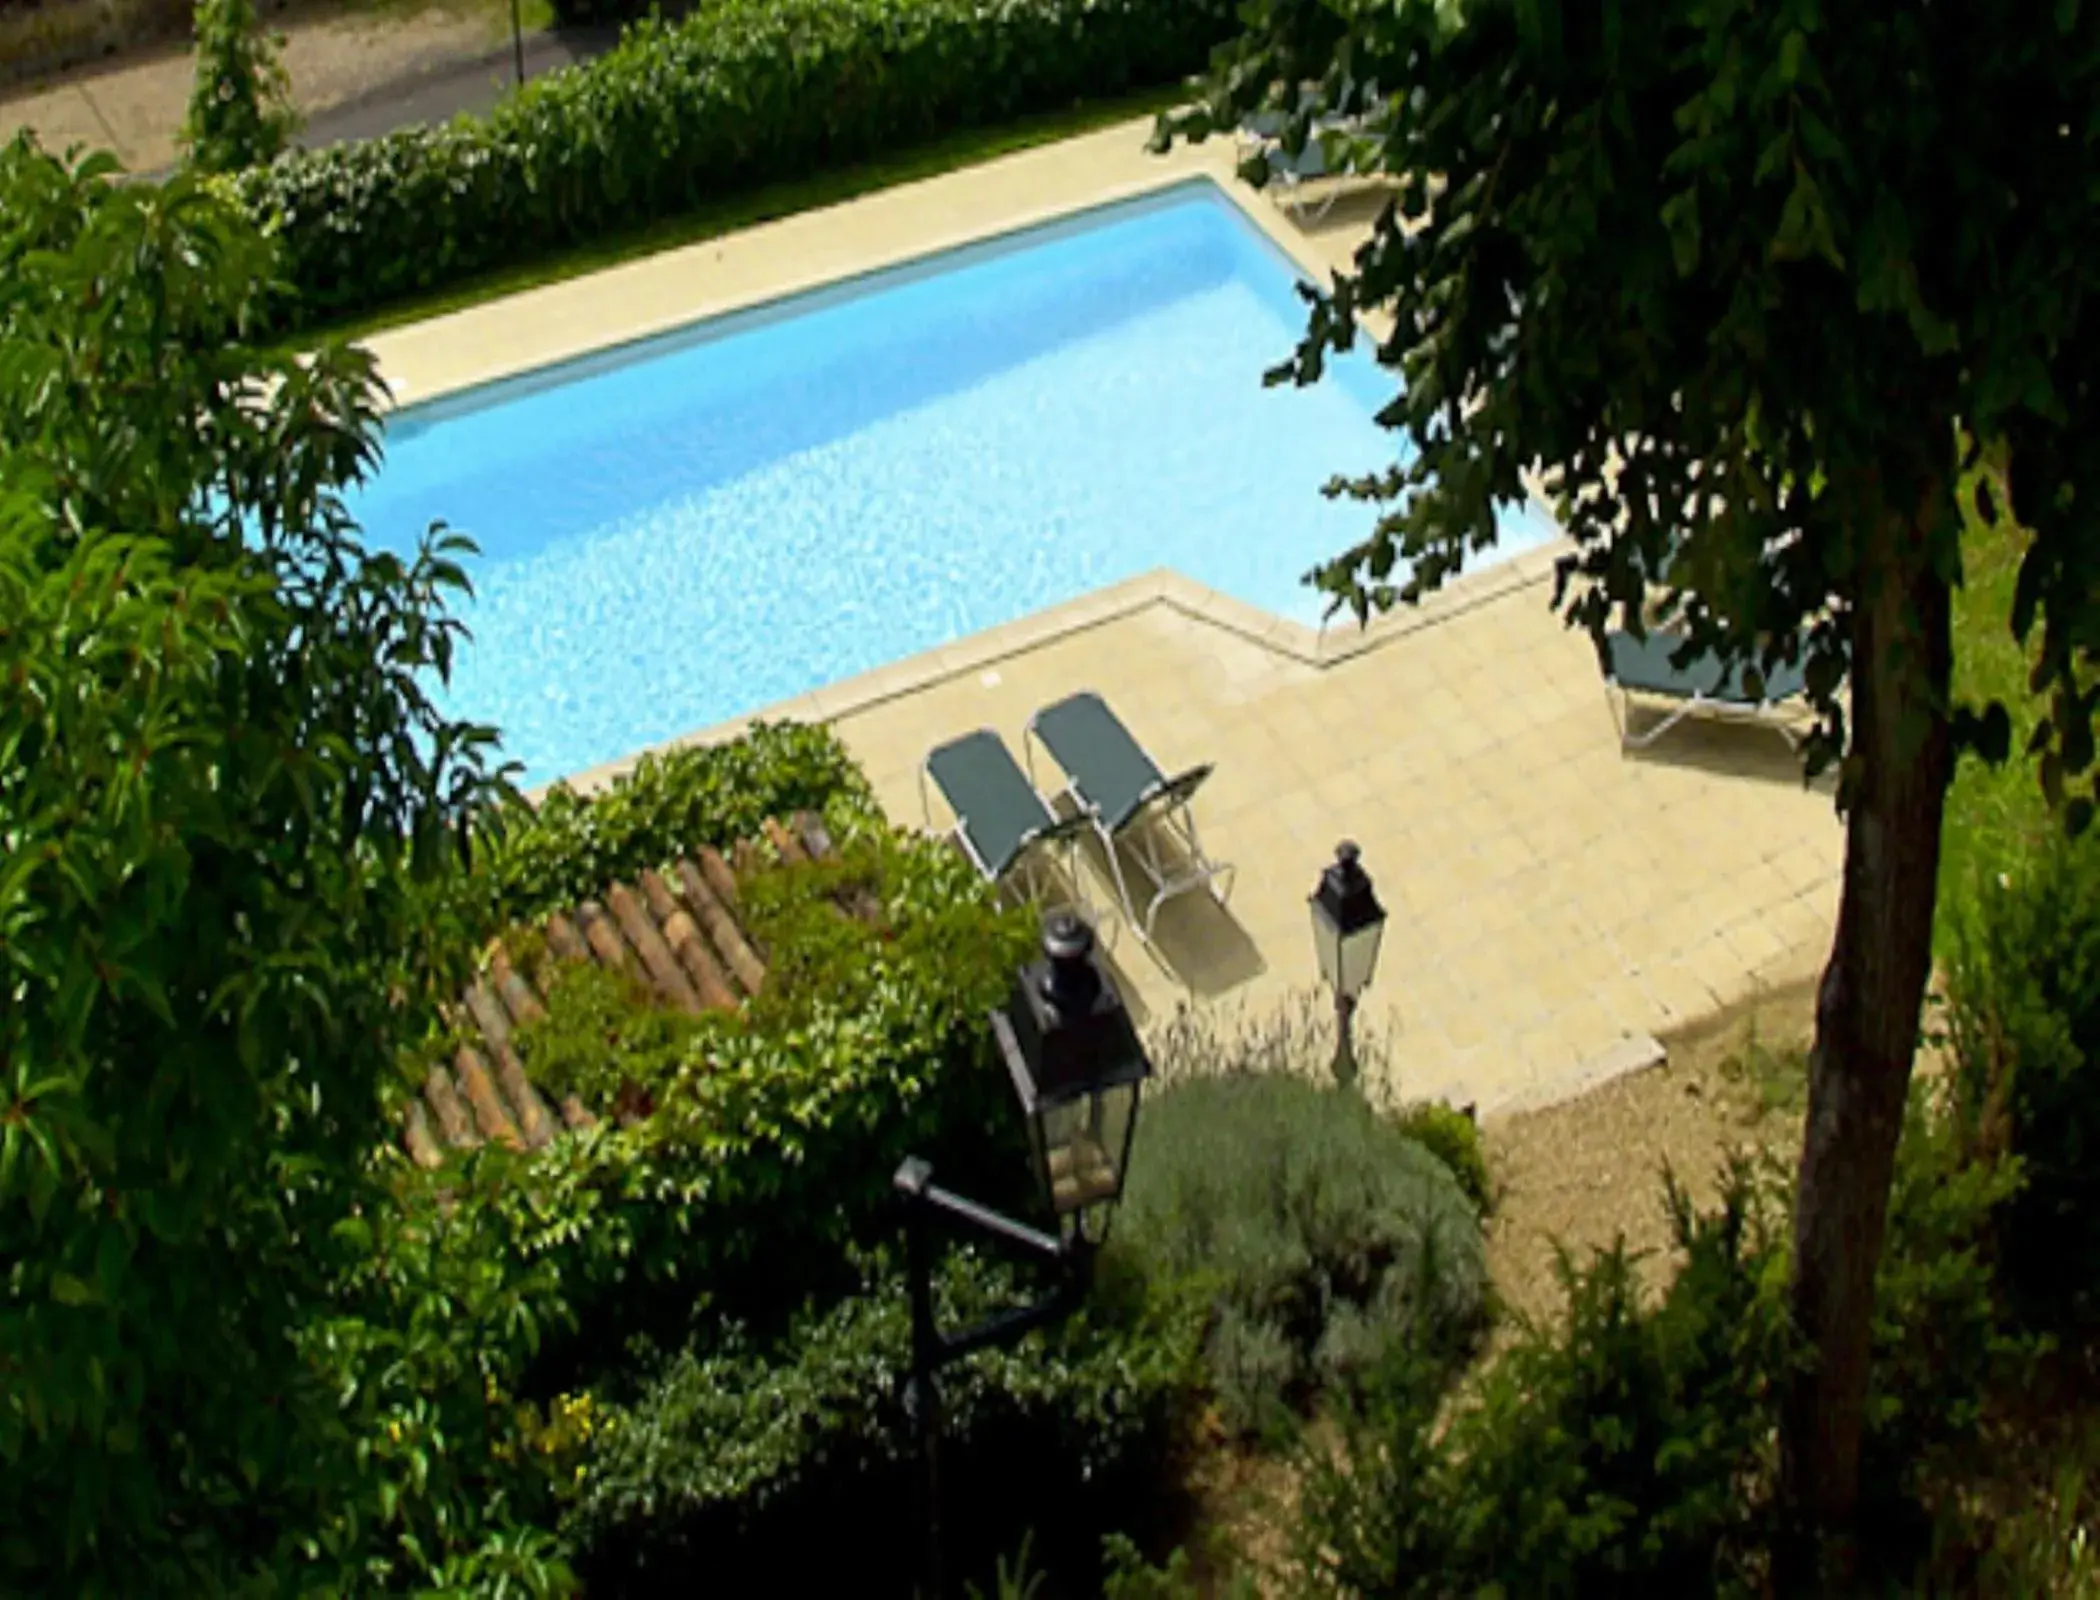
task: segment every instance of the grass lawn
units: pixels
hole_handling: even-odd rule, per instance
[[[1182,101],[1184,90],[1169,86],[984,128],[968,130],[873,160],[711,202],[683,216],[500,270],[382,309],[303,331],[294,342],[302,349],[335,337],[351,340],[713,238],[768,221],[821,208],[1164,110]]]
[[[2029,656],[2012,637],[2009,621],[2018,567],[2027,540],[2016,530],[1990,527],[1976,516],[1972,486],[1964,495],[1964,580],[1954,595],[1954,686],[1957,699],[1981,704],[1994,697],[2006,705],[2013,726],[2012,755],[1996,769],[1972,756],[1962,757],[1947,803],[1940,882],[1942,914],[1936,929],[1943,959],[1963,915],[2000,873],[2012,870],[2054,824],[2040,789],[2034,761],[2024,754],[2025,743],[2039,718],[2042,703],[2027,690]],[[1997,481],[1997,467],[1982,468]]]

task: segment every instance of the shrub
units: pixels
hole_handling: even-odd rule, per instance
[[[732,1325],[716,1327],[645,1380],[596,1432],[564,1522],[589,1581],[626,1594],[685,1584],[698,1555],[728,1571],[763,1572],[780,1593],[908,1594],[920,1553],[919,1466],[896,1383],[909,1364],[910,1326],[906,1286],[884,1251],[858,1257],[862,1278],[852,1296],[802,1313],[779,1340],[763,1345]],[[1191,1368],[1187,1325],[1153,1315],[1113,1322],[1092,1305],[1071,1320],[1008,1349],[984,1351],[942,1373],[943,1471],[953,1564],[974,1567],[1033,1527],[1049,1560],[1094,1546],[1106,1512],[1122,1512],[1156,1480]],[[936,1274],[938,1312],[947,1328],[969,1323],[1043,1292],[1012,1271],[960,1250]]]
[[[1979,1442],[1990,1396],[2023,1386],[2046,1343],[2022,1332],[2007,1313],[1994,1262],[1997,1239],[2024,1183],[2019,1162],[1972,1149],[1970,1123],[1948,1096],[1923,1081],[1913,1087],[1892,1184],[1888,1230],[1877,1271],[1870,1384],[1862,1460],[1861,1529],[1880,1560],[1902,1577],[1927,1554],[1932,1533],[1928,1487],[1933,1477]]]
[[[620,23],[645,15],[653,8],[649,0],[553,0],[553,11],[558,21],[563,24],[591,26]],[[676,7],[662,7],[668,12]]]
[[[1401,1132],[1423,1146],[1447,1168],[1483,1217],[1492,1212],[1495,1195],[1479,1126],[1473,1116],[1438,1102],[1422,1102],[1404,1109],[1397,1122]]]
[[[2100,1067],[2093,1064],[2100,1051],[2100,843],[2090,838],[2052,841],[1981,901],[1957,936],[1949,987],[1949,1019],[1963,1107],[1984,1143],[2006,1142],[2022,1163],[2025,1186],[2006,1206],[1998,1240],[2000,1276],[2019,1309],[2039,1327],[2067,1329],[2100,1314]]]
[[[647,18],[599,61],[535,81],[485,116],[287,156],[242,176],[238,191],[252,215],[278,232],[302,323],[345,315],[550,251],[679,214],[725,194],[847,163],[950,131],[1176,79],[1199,68],[1234,25],[1231,0],[860,0],[718,0],[675,26]]]
[[[1442,1163],[1355,1096],[1280,1074],[1244,1072],[1186,1079],[1161,1093],[1141,1114],[1141,1140],[1112,1241],[1149,1281],[1175,1287],[1211,1310],[1204,1354],[1223,1420],[1234,1432],[1274,1436],[1288,1427],[1295,1409],[1319,1388],[1352,1381],[1381,1362],[1396,1342],[1410,1341],[1456,1353],[1482,1325],[1487,1295],[1482,1237],[1476,1212]]]
[[[1682,1264],[1658,1304],[1645,1305],[1623,1244],[1578,1269],[1562,1259],[1567,1309],[1558,1323],[1529,1327],[1448,1423],[1444,1367],[1403,1346],[1344,1412],[1340,1453],[1310,1453],[1298,1557],[1313,1589],[1364,1596],[1445,1595],[1499,1583],[1504,1593],[1717,1593],[1757,1577],[1769,1524],[1770,1444],[1789,1355],[1783,1223],[1791,1198],[1783,1170],[1734,1164],[1716,1210],[1696,1216],[1674,1184],[1667,1189]],[[2021,1384],[2044,1345],[2007,1327],[1990,1264],[2001,1208],[2019,1191],[2018,1163],[1977,1155],[1968,1118],[1923,1082],[1914,1088],[1895,1168],[1887,1239],[1878,1270],[1861,1523],[1869,1569],[1904,1593],[1928,1553],[1933,1489],[1978,1441],[1989,1396]],[[1777,1082],[1799,1072],[1799,1053],[1766,1052],[1763,1070]]]
[[[455,868],[447,847],[490,799],[486,734],[441,718],[422,688],[456,632],[457,543],[434,539],[411,560],[365,554],[343,514],[342,492],[374,449],[379,395],[368,358],[336,348],[304,361],[251,342],[270,253],[237,212],[186,176],[165,187],[110,182],[106,158],[59,162],[19,139],[0,155],[0,876],[0,1050],[8,1081],[0,1151],[0,1592],[75,1596],[365,1591],[383,1581],[427,1584],[516,1531],[506,1504],[414,1445],[425,1472],[374,1471],[366,1425],[431,1378],[448,1413],[468,1351],[447,1342],[446,1298],[501,1305],[445,1271],[420,1278],[422,1321],[403,1321],[391,1293],[345,1293],[359,1225],[388,1236],[393,1199],[367,1164],[389,1129],[382,1090],[431,993],[460,980],[459,954],[430,944],[425,895]],[[330,1364],[353,1347],[376,1361]]]
[[[190,163],[205,173],[232,173],[270,161],[284,151],[299,121],[290,99],[290,80],[278,57],[276,41],[261,29],[254,0],[198,0],[195,12],[195,83],[180,137]]]
[[[706,845],[724,849],[760,834],[764,820],[804,809],[819,811],[840,832],[881,820],[871,789],[835,734],[823,725],[760,722],[733,740],[647,755],[603,790],[582,796],[565,784],[553,785],[536,807],[516,806],[480,842],[475,889],[488,903],[483,914],[499,922],[528,919],[601,893],[611,883]]]
[[[1698,1216],[1674,1184],[1668,1193],[1684,1264],[1658,1305],[1642,1307],[1632,1258],[1621,1243],[1579,1270],[1562,1258],[1568,1305],[1559,1324],[1526,1329],[1440,1430],[1445,1400],[1441,1364],[1404,1345],[1365,1388],[1364,1403],[1344,1411],[1341,1450],[1307,1449],[1295,1547],[1303,1592],[1385,1598],[1469,1593],[1702,1595],[1723,1589],[1758,1543],[1776,1391],[1789,1351],[1779,1235],[1747,1169],[1738,1165],[1715,1212]]]

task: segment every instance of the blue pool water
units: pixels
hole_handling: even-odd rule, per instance
[[[1290,353],[1305,325],[1293,267],[1220,193],[1200,183],[401,413],[388,426],[383,467],[351,504],[373,546],[405,552],[434,518],[474,537],[476,597],[445,709],[499,727],[528,785],[549,781],[1165,565],[1274,613],[1317,624],[1325,604],[1300,575],[1365,537],[1375,508],[1321,497],[1323,481],[1390,463],[1397,439],[1373,423],[1392,380],[1355,352],[1312,389],[1262,387],[1261,372]],[[1499,556],[1542,543],[1554,531],[1536,512],[1505,527]]]

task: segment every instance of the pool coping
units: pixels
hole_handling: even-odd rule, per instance
[[[1358,627],[1346,616],[1320,629],[1288,619],[1213,589],[1171,568],[1158,568],[765,707],[652,745],[525,792],[534,803],[558,785],[583,795],[605,789],[648,758],[684,748],[724,743],[762,722],[832,723],[958,677],[981,671],[1073,635],[1161,607],[1218,628],[1307,667],[1322,671],[1552,580],[1559,561],[1575,548],[1566,535],[1457,577],[1412,605],[1399,605]]]

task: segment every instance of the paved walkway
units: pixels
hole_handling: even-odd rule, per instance
[[[281,25],[294,100],[306,118],[298,142],[315,147],[490,108],[516,84],[517,67],[507,5],[476,3],[457,8],[291,20]],[[0,92],[0,140],[29,127],[50,150],[80,143],[113,151],[129,171],[152,175],[172,166],[193,80],[193,53],[186,49],[166,49],[126,61],[79,70],[49,84]],[[529,80],[603,52],[617,37],[612,29],[566,29],[525,35],[525,76]]]
[[[1550,551],[1467,576],[1458,588],[1359,634],[1346,622],[1325,640],[1171,574],[1151,574],[766,711],[835,725],[896,821],[920,819],[917,765],[931,744],[978,726],[995,727],[1018,753],[1032,711],[1079,688],[1101,690],[1166,768],[1217,763],[1196,807],[1206,846],[1239,868],[1228,906],[1192,897],[1162,913],[1158,962],[1121,931],[1112,957],[1140,1012],[1158,1021],[1183,999],[1268,1005],[1315,982],[1306,898],[1340,838],[1356,838],[1392,920],[1367,1014],[1393,1037],[1398,1077],[1382,1093],[1447,1096],[1492,1110],[1564,1097],[1611,1070],[1652,1059],[1652,1038],[1814,964],[1832,935],[1842,837],[1828,792],[1805,790],[1786,744],[1764,729],[1681,727],[1646,758],[1624,756],[1591,647],[1550,613]],[[1232,181],[1227,145],[1144,154],[1148,123],[1135,122],[375,336],[370,344],[401,398],[422,399],[1183,178],[1218,180],[1309,274],[1322,277],[1361,237],[1361,207],[1308,234]],[[1097,902],[1107,894],[1096,862],[1085,884]]]

